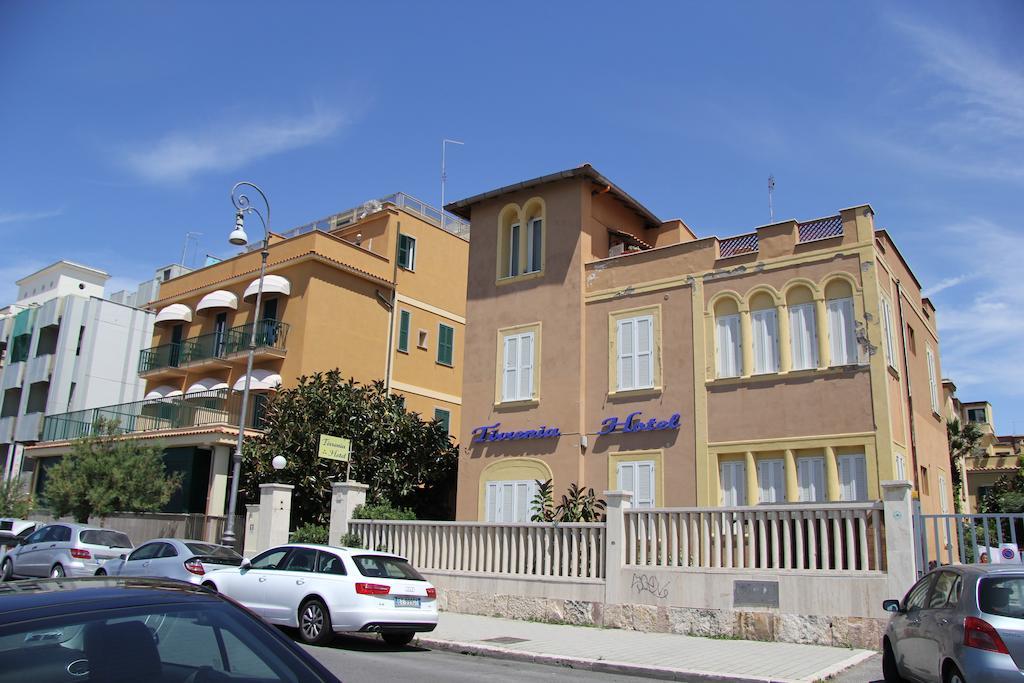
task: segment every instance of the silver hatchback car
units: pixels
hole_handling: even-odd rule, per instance
[[[946,566],[935,569],[918,581],[902,600],[885,600],[883,608],[893,613],[883,639],[883,672],[886,683],[909,680],[933,683],[1024,683],[1024,566],[979,564]]]
[[[230,547],[197,540],[166,538],[148,540],[128,554],[121,554],[119,558],[110,560],[96,571],[97,576],[137,576],[169,578],[199,585],[210,572],[228,567],[239,567],[244,558]]]
[[[32,533],[19,545],[6,554],[0,566],[0,580],[6,581],[16,577],[37,577],[92,576],[102,563],[114,558],[133,547],[129,537],[122,532],[110,529],[97,528],[75,523],[55,523],[43,527]]]

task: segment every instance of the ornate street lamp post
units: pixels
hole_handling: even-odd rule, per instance
[[[264,236],[261,252],[261,264],[248,352],[247,365],[242,396],[237,443],[233,458],[231,486],[229,496],[227,517],[222,542],[226,545],[233,545],[235,541],[235,533],[234,529],[243,452],[244,434],[256,345],[256,338],[268,255],[270,212],[270,205],[264,192],[255,184],[243,181],[235,184],[231,192],[231,198],[236,210],[236,219],[235,228],[229,236],[229,241],[232,245],[243,246],[249,242],[244,229],[244,217],[246,213],[254,213],[260,218],[264,231]],[[262,199],[266,209],[266,217],[256,208],[251,206],[248,196],[237,191],[243,187],[249,187],[256,191]]]

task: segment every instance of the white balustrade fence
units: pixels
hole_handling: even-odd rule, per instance
[[[625,509],[625,565],[634,565],[703,569],[710,568],[756,570],[822,570],[836,572],[885,571],[882,531],[882,503],[840,503],[809,506],[781,505],[752,507],[704,508]]]
[[[601,523],[497,523],[365,520],[355,519],[349,521],[349,531],[359,535],[365,547],[399,554],[409,559],[413,566],[426,571],[450,571],[586,579],[600,579],[605,577],[605,525]]]

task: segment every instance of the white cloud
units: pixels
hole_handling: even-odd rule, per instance
[[[20,223],[47,219],[62,215],[63,211],[62,209],[33,212],[14,212],[0,213],[0,225],[11,223]]]
[[[931,286],[927,287],[922,291],[922,295],[926,297],[931,297],[945,290],[958,285],[973,278],[975,275],[960,275],[958,276],[946,278]]]
[[[170,133],[151,143],[123,152],[121,160],[128,168],[146,180],[154,182],[182,182],[201,172],[233,170],[251,161],[317,143],[334,135],[346,121],[341,113],[316,110],[310,115],[269,121],[254,121],[208,128],[198,131]]]

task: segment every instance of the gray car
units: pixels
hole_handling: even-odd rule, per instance
[[[1024,565],[979,564],[946,566],[933,570],[916,583],[902,600],[885,600],[883,608],[893,613],[883,639],[883,672],[886,682],[910,680],[926,682],[957,683],[1024,683]]]
[[[148,541],[129,553],[108,561],[96,571],[96,575],[150,577],[175,579],[196,584],[202,583],[204,576],[217,569],[241,566],[243,557],[229,547],[197,540],[161,538]]]
[[[16,577],[38,577],[91,576],[105,562],[132,548],[132,543],[127,535],[119,531],[71,523],[54,523],[38,529],[4,556],[0,570],[0,580],[6,581]]]

